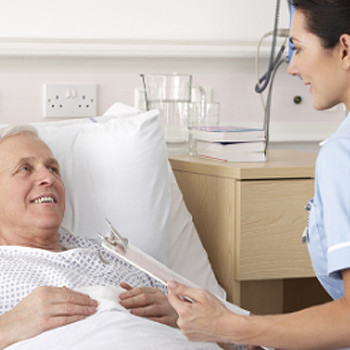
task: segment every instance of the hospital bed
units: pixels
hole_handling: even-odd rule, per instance
[[[104,233],[106,229],[105,217],[109,219],[120,233],[134,245],[197,285],[209,290],[221,298],[225,299],[225,293],[216,280],[205,251],[201,243],[191,217],[186,207],[169,163],[160,125],[157,111],[142,113],[134,108],[118,103],[110,108],[103,116],[89,119],[71,120],[32,124],[38,129],[40,137],[48,144],[60,164],[62,177],[66,187],[66,212],[61,229],[70,231],[87,238],[98,239],[97,232]],[[186,340],[179,330],[140,318],[119,310],[104,310],[84,320],[46,332],[34,338],[12,345],[7,349],[100,349],[111,348],[134,349],[214,349],[219,347],[215,344],[206,344],[192,343]]]

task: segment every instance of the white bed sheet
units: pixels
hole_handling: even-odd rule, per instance
[[[118,349],[136,350],[143,349],[148,350],[165,349],[170,350],[177,349],[200,350],[209,350],[220,349],[219,346],[213,343],[197,343],[188,341],[184,336],[179,329],[172,328],[131,314],[117,302],[119,295],[123,290],[122,288],[109,286],[89,286],[75,289],[88,294],[98,302],[98,310],[96,314],[85,319],[69,325],[51,330],[34,337],[15,344],[6,348],[6,350],[46,350],[67,349],[71,350]],[[235,345],[231,349],[242,350],[247,347]]]
[[[134,316],[126,312],[111,309],[100,312],[81,321],[62,327],[45,332],[35,337],[15,344],[5,349],[8,350],[60,350],[64,349],[77,350],[112,349],[145,350],[168,349],[166,350],[179,349],[197,350],[221,349],[216,344],[204,343],[195,343],[187,341],[179,330]]]

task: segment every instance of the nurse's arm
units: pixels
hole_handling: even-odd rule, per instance
[[[319,350],[350,347],[350,334],[349,330],[350,320],[350,270],[343,270],[345,297],[322,305],[311,307],[294,313],[266,316],[243,316],[237,315],[224,308],[215,297],[208,292],[198,289],[194,289],[177,283],[169,285],[169,300],[179,315],[178,324],[182,331],[188,339],[195,341],[228,342],[252,345],[262,345],[279,349],[315,349]],[[180,296],[187,296],[194,300],[194,304],[188,302]]]

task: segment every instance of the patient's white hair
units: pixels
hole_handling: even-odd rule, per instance
[[[17,135],[25,133],[29,133],[39,137],[37,130],[33,126],[27,125],[23,124],[25,125],[13,125],[1,128],[0,131],[0,142],[4,139],[8,137]]]

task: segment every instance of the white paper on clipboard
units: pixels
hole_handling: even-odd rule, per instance
[[[189,286],[198,288],[199,287],[184,277],[176,273],[172,270],[149,255],[139,249],[133,245],[129,241],[127,247],[120,247],[120,246],[111,244],[107,241],[103,240],[101,245],[105,248],[144,272],[161,283],[166,286],[167,285],[167,281],[171,280],[188,285]]]

